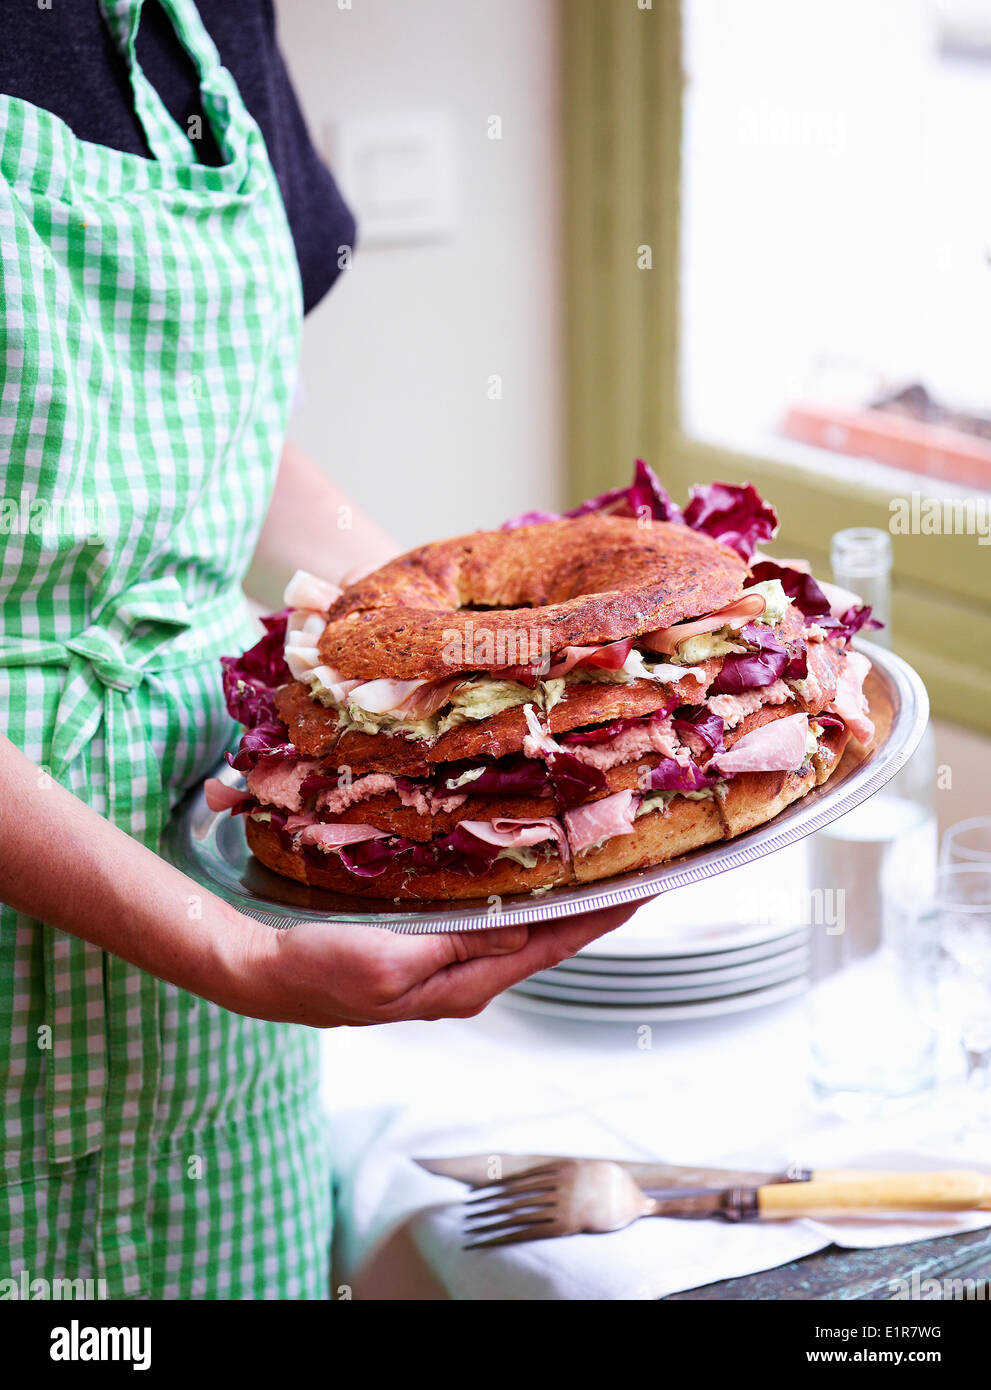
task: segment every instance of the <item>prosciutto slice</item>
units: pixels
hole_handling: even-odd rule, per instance
[[[564,811],[563,815],[572,852],[578,854],[601,841],[632,832],[635,814],[639,799],[634,791],[627,789],[598,800]]]
[[[325,614],[343,591],[337,586],[304,570],[297,570],[287,585],[284,594],[284,604],[291,609],[303,609]]]
[[[741,627],[763,614],[766,608],[766,601],[762,594],[748,594],[714,613],[693,621],[654,631],[643,635],[637,639],[640,646],[652,651],[671,656],[675,654],[680,644],[692,637],[716,631],[725,626],[736,628]]]
[[[398,711],[412,695],[417,690],[425,683],[421,680],[403,681],[387,679],[378,679],[357,685],[351,692],[354,702],[362,709],[374,714],[391,713]]]
[[[315,822],[299,828],[299,839],[301,844],[314,846],[325,851],[331,851],[344,845],[385,838],[389,832],[364,824],[334,823]],[[294,828],[291,818],[286,826],[291,832]]]
[[[377,714],[388,714],[415,720],[428,718],[448,702],[455,688],[463,682],[461,675],[429,681],[421,679],[408,681],[381,679],[363,683],[352,682],[347,693],[361,709]]]
[[[242,789],[232,787],[218,778],[208,778],[204,784],[205,798],[209,809],[214,812],[219,812],[231,809],[246,799],[246,792]]]
[[[839,716],[858,740],[866,745],[874,736],[874,725],[868,714],[868,703],[862,687],[871,666],[869,659],[860,652],[848,651],[838,680],[835,700],[827,707],[828,712]]]
[[[502,817],[489,821],[462,820],[459,824],[460,828],[488,844],[502,848],[525,848],[551,840],[556,841],[561,858],[565,860],[569,858],[568,839],[561,824],[554,818],[521,819]]]
[[[622,668],[632,648],[634,637],[628,637],[608,644],[585,646],[568,646],[553,655],[547,668],[532,664],[507,667],[491,673],[497,678],[516,681],[526,684],[533,684],[537,679],[548,680],[562,677],[577,667],[596,668],[614,671]]]
[[[742,772],[795,771],[805,762],[808,730],[808,716],[802,712],[766,724],[741,738],[728,751],[714,755],[707,767],[707,771],[717,771],[723,776],[730,777]]]

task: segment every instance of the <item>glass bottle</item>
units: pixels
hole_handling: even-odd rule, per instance
[[[937,825],[933,807],[934,759],[931,729],[902,771],[873,797],[811,838],[808,881],[815,903],[817,890],[836,905],[830,924],[811,924],[811,984],[809,1003],[811,1081],[818,1096],[841,1111],[868,1112],[895,1098],[909,1098],[935,1084],[936,1038],[932,1023],[934,945],[926,940],[916,915],[906,910],[913,893],[931,889],[937,858]],[[887,626],[864,635],[872,642],[891,644],[891,545],[888,533],[863,527],[835,533],[831,548],[834,583],[857,594]]]

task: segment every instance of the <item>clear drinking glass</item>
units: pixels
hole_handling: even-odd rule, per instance
[[[912,908],[911,895],[930,892],[937,859],[937,824],[932,804],[935,757],[930,729],[900,774],[866,802],[810,838],[809,881],[812,900],[833,904],[829,922],[813,922],[811,936],[811,987],[809,995],[810,1080],[819,1098],[846,1113],[874,1110],[888,1102],[911,1097],[935,1085],[937,1058],[934,996],[938,948]],[[892,555],[889,533],[873,528],[851,528],[834,533],[830,549],[834,582],[858,594],[884,623],[889,623]],[[888,642],[888,627],[868,634],[872,641]]]
[[[982,864],[991,865],[991,817],[982,816],[963,820],[949,827],[942,837],[940,857],[941,864]]]
[[[936,821],[927,805],[886,788],[813,839],[809,864],[811,897],[819,893],[834,904],[828,923],[813,922],[811,933],[811,986],[808,997],[810,1077],[816,1096],[841,1113],[864,1115],[927,1091],[936,1083],[937,1037],[934,1021],[938,950],[936,933],[914,912],[914,903],[930,894],[936,859]]]
[[[986,1159],[991,1153],[991,862],[983,864],[944,864],[937,870],[932,892],[919,900],[917,914],[921,929],[937,935],[943,952],[939,1001],[941,1016],[953,1029],[962,1050],[968,1096],[960,1114],[959,1141]]]

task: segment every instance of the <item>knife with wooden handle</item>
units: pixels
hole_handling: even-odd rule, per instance
[[[813,1179],[806,1182],[735,1188],[654,1199],[643,1214],[653,1216],[688,1217],[722,1216],[730,1220],[789,1219],[797,1217],[834,1217],[853,1214],[889,1211],[959,1211],[991,1208],[991,1176],[982,1172],[962,1170],[932,1173],[888,1172]]]
[[[629,1173],[644,1190],[686,1189],[740,1187],[760,1187],[768,1185],[806,1183],[810,1180],[832,1177],[854,1178],[864,1176],[863,1170],[815,1170],[792,1168],[782,1173],[665,1164],[652,1162],[608,1159]],[[482,1187],[514,1176],[531,1168],[556,1161],[558,1156],[529,1154],[482,1153],[447,1158],[418,1158],[413,1160],[428,1172],[460,1181],[475,1187]]]

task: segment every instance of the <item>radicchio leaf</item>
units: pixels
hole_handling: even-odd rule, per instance
[[[571,730],[558,736],[558,741],[563,744],[602,744],[631,728],[644,726],[655,721],[662,722],[677,705],[673,700],[670,704],[648,716],[635,716],[620,718],[609,723],[591,728]]]
[[[501,528],[503,530],[512,530],[520,527],[551,522],[562,519],[561,514],[543,510],[535,510],[518,515],[505,522]]]
[[[578,517],[593,513],[599,513],[639,518],[648,516],[652,519],[680,524],[684,519],[680,508],[673,501],[651,468],[643,460],[637,459],[635,465],[634,477],[631,485],[610,490],[591,499],[564,514],[568,517]]]
[[[593,514],[604,514],[638,518],[647,516],[651,519],[679,524],[683,522],[682,511],[673,501],[651,468],[644,461],[637,459],[635,467],[632,485],[608,490],[561,514],[544,511],[531,511],[512,518],[503,525],[502,530],[515,529],[522,526]]]
[[[402,837],[361,841],[343,846],[337,852],[341,861],[349,871],[359,877],[370,878],[380,876],[396,858],[411,851],[417,843]],[[326,855],[321,856],[317,850],[315,863],[326,863]],[[307,846],[307,857],[311,857]]]
[[[884,624],[872,616],[872,608],[868,605],[852,606],[831,624],[822,623],[831,628],[831,635],[838,635],[842,637],[848,642],[861,629],[872,630],[882,628]]]
[[[588,765],[568,752],[559,752],[549,760],[549,773],[557,800],[567,808],[588,801],[593,794],[606,789],[606,780],[603,770]]]
[[[443,774],[437,790],[440,795],[449,795],[454,792],[470,796],[481,793],[521,795],[539,795],[550,791],[550,783],[546,766],[541,760],[522,757],[485,767],[480,776],[453,788],[448,787],[448,782],[456,780],[461,771],[468,770],[451,767]]]
[[[779,580],[785,593],[806,618],[816,618],[830,613],[830,604],[826,595],[812,575],[804,571],[766,560],[751,567],[751,574],[755,583],[773,579]]]
[[[274,760],[296,762],[300,755],[290,740],[286,726],[279,719],[269,719],[248,729],[242,737],[236,754],[227,754],[227,760],[232,768],[245,773],[253,771],[261,760],[270,763]]]
[[[727,656],[719,673],[709,689],[709,695],[734,694],[767,686],[782,678],[792,658],[790,653],[767,628],[756,624],[748,624],[741,630],[741,637],[755,647],[755,651]]]
[[[811,717],[824,728],[829,727],[836,727],[845,728],[844,721],[838,716],[824,711]]]
[[[709,775],[694,763],[682,764],[673,759],[665,759],[651,770],[650,783],[650,790],[677,791],[693,791],[702,790],[711,786],[719,779]]]
[[[759,542],[771,539],[778,528],[778,517],[773,507],[762,499],[752,484],[739,486],[718,482],[692,488],[690,501],[684,513],[684,522],[692,528],[703,532],[734,549],[745,560],[749,560]]]
[[[287,621],[291,610],[287,608],[276,614],[268,615],[261,619],[267,632],[255,645],[239,656],[222,656],[220,660],[223,667],[223,685],[228,711],[234,719],[250,728],[260,724],[278,719],[273,700],[275,689],[293,679],[283,657]]]
[[[685,713],[676,713],[672,726],[684,738],[686,734],[695,736],[716,753],[724,749],[724,720],[703,705],[682,707]]]

